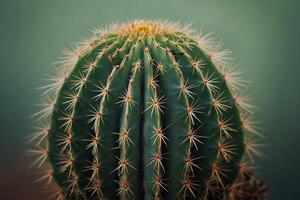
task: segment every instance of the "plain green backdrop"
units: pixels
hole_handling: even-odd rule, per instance
[[[245,71],[244,77],[252,82],[250,88],[255,104],[261,108],[258,114],[258,119],[262,121],[266,138],[264,142],[268,144],[263,150],[269,157],[258,161],[260,175],[264,177],[270,186],[270,200],[295,200],[300,199],[299,185],[300,179],[300,153],[299,149],[300,137],[300,77],[300,38],[300,1],[294,0],[194,0],[85,0],[0,0],[0,103],[0,200],[25,200],[46,199],[45,195],[40,196],[39,186],[31,183],[33,179],[32,172],[27,170],[23,138],[33,131],[32,120],[27,117],[38,109],[34,103],[39,103],[40,91],[34,89],[43,84],[42,80],[50,71],[51,64],[59,58],[61,50],[89,34],[89,29],[93,27],[104,26],[114,22],[120,22],[135,18],[154,19],[168,19],[185,23],[192,23],[195,28],[205,33],[213,32],[215,37],[220,39],[224,42],[225,46],[233,51],[233,55],[241,70]]]

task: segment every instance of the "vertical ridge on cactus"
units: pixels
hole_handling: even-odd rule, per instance
[[[57,77],[50,77],[54,82],[42,88],[47,99],[51,99],[44,109],[35,115],[42,124],[28,141],[37,143],[29,153],[38,157],[32,164],[44,169],[45,173],[36,182],[55,183],[60,189],[53,193],[51,198],[58,199],[195,199],[209,200],[214,199],[249,199],[249,194],[242,195],[243,191],[253,192],[252,199],[261,200],[265,198],[265,188],[262,181],[256,178],[248,164],[248,160],[253,161],[253,155],[262,156],[261,152],[255,148],[260,146],[251,142],[254,136],[260,136],[253,117],[255,107],[248,102],[249,98],[240,96],[240,90],[246,83],[239,78],[240,73],[230,66],[229,50],[220,51],[222,44],[213,42],[206,36],[199,36],[185,27],[162,21],[135,21],[113,26],[106,30],[96,30],[93,37],[80,43],[59,63],[61,72]]]

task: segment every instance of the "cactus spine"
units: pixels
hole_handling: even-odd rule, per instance
[[[142,21],[133,21],[122,25],[112,27],[106,31],[96,30],[93,37],[76,45],[74,50],[63,59],[59,76],[50,78],[55,82],[43,87],[45,96],[53,99],[42,111],[36,114],[42,123],[38,132],[31,137],[30,141],[37,141],[36,149],[29,152],[39,156],[33,164],[46,169],[44,175],[36,181],[55,181],[59,188],[52,197],[58,199],[229,199],[245,199],[240,191],[248,191],[248,182],[253,176],[246,158],[252,160],[254,155],[262,156],[252,141],[253,134],[258,134],[255,124],[251,119],[255,108],[239,95],[240,88],[246,85],[240,80],[239,75],[229,64],[228,51],[220,51],[221,44],[215,44],[205,36],[198,36],[176,25],[164,22]],[[252,198],[261,200],[263,194],[258,193]],[[47,159],[50,165],[43,165]],[[251,191],[258,187],[251,185]],[[247,176],[247,182],[242,178]]]

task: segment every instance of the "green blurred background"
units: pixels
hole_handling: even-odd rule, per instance
[[[0,70],[1,77],[0,92],[0,122],[1,126],[0,151],[0,200],[26,200],[47,199],[44,194],[39,194],[40,186],[31,184],[34,178],[32,171],[26,170],[27,160],[24,156],[24,137],[33,131],[32,120],[27,117],[38,109],[33,105],[38,102],[40,92],[34,88],[43,84],[42,80],[50,71],[50,65],[60,57],[60,51],[89,34],[89,29],[93,27],[104,26],[113,22],[120,22],[134,18],[157,19],[168,19],[185,23],[192,23],[194,27],[206,33],[213,32],[215,37],[221,39],[225,43],[225,47],[231,49],[236,62],[240,64],[240,69],[246,72],[244,78],[252,80],[251,91],[255,98],[255,102],[261,109],[258,115],[265,129],[266,141],[268,145],[263,149],[269,158],[258,161],[260,175],[266,179],[270,186],[270,200],[295,200],[300,199],[299,185],[300,179],[300,153],[299,148],[300,134],[299,130],[300,96],[300,65],[300,38],[300,1],[294,0],[243,0],[183,0],[179,1],[171,0],[73,0],[1,0],[0,7]]]

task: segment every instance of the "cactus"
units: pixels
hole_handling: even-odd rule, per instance
[[[67,52],[57,68],[58,75],[48,77],[52,82],[44,88],[45,104],[42,110],[34,115],[39,119],[38,132],[31,136],[30,141],[36,141],[36,148],[29,152],[38,158],[32,163],[45,171],[37,181],[55,182],[57,186],[49,187],[55,189],[50,198],[61,199],[202,199],[249,199],[238,194],[242,191],[251,191],[254,199],[263,200],[262,189],[249,180],[254,176],[250,171],[254,155],[263,156],[256,148],[258,144],[253,139],[255,135],[259,135],[256,124],[252,119],[257,108],[248,102],[249,98],[241,96],[241,92],[248,83],[240,79],[240,73],[236,71],[229,57],[230,51],[226,50],[221,51],[222,43],[216,43],[206,35],[202,36],[180,25],[162,21],[141,21],[135,20],[103,30],[94,30],[93,36],[75,45],[71,52]]]

